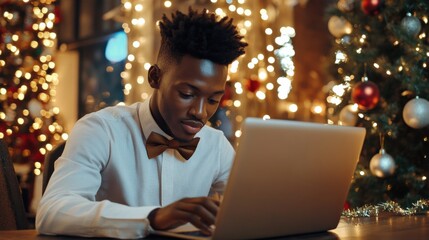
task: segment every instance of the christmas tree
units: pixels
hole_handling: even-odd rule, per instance
[[[404,207],[410,207],[419,200],[429,198],[429,186],[428,182],[429,170],[429,85],[428,77],[429,39],[428,31],[429,2],[425,0],[340,0],[327,9],[328,29],[334,37],[332,49],[332,63],[329,68],[335,82],[327,101],[329,106],[330,122],[345,125],[366,127],[367,133],[362,152],[348,196],[348,202],[352,208],[366,204],[377,204],[392,201]]]
[[[62,126],[58,122],[59,109],[52,104],[55,99],[55,86],[58,81],[58,76],[54,71],[55,65],[53,52],[54,53],[56,42],[55,24],[58,19],[54,13],[55,7],[50,0],[11,0],[0,3],[0,111],[0,138],[4,138],[8,145],[11,156],[16,165],[26,165],[30,169],[29,175],[40,175],[44,156],[59,141],[66,137]]]

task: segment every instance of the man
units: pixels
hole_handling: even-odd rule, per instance
[[[130,106],[120,106],[110,107],[87,115],[78,121],[71,133],[62,156],[57,160],[54,172],[39,205],[36,220],[36,227],[40,233],[97,237],[138,238],[146,236],[153,229],[168,229],[190,222],[207,234],[210,233],[220,203],[209,196],[223,192],[235,151],[221,132],[204,125],[215,112],[223,95],[227,76],[228,65],[243,53],[247,44],[243,42],[231,20],[226,17],[219,20],[213,15],[204,10],[200,12],[190,9],[187,15],[177,11],[170,20],[164,15],[160,24],[162,41],[156,64],[149,69],[148,76],[149,82],[154,91],[150,99]]]

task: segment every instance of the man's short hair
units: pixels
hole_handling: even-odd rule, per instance
[[[158,60],[170,62],[174,58],[178,63],[184,55],[189,55],[196,58],[203,59],[207,59],[215,63],[223,65],[228,65],[241,55],[245,53],[244,49],[248,44],[242,41],[243,36],[239,35],[236,26],[232,24],[233,18],[224,17],[219,20],[215,13],[210,13],[205,9],[199,12],[190,8],[187,15],[179,11],[172,13],[171,20],[164,14],[159,24],[162,39]]]

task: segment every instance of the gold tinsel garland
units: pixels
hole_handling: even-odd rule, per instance
[[[342,216],[353,218],[354,217],[365,217],[378,216],[378,214],[384,212],[388,212],[404,216],[408,216],[418,214],[424,213],[429,210],[429,199],[425,200],[422,199],[412,204],[413,206],[405,209],[401,207],[397,202],[391,201],[386,202],[375,205],[367,205],[357,208],[344,210],[342,213]]]

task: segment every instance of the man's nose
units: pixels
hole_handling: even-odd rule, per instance
[[[207,104],[204,98],[198,98],[194,103],[191,110],[191,114],[195,116],[197,119],[202,120],[207,118],[207,108],[206,104]]]

